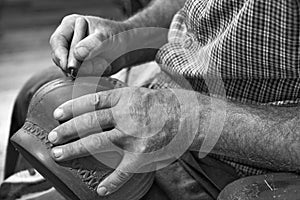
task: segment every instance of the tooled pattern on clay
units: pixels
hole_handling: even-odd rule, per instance
[[[82,181],[88,186],[88,188],[94,191],[96,191],[98,186],[103,179],[108,176],[111,172],[110,170],[105,171],[98,168],[92,169],[94,170],[89,170],[83,169],[83,167],[81,163],[77,160],[73,160],[72,163],[72,168],[69,169],[73,171],[74,171],[80,176]],[[100,173],[97,173],[98,172]]]
[[[106,170],[100,169],[95,167],[95,169],[91,170],[84,169],[84,165],[80,162],[75,159],[71,161],[70,162],[71,167],[69,167],[69,170],[73,171],[82,181],[82,182],[86,184],[90,190],[96,191],[97,187],[103,179],[111,173],[111,170]],[[23,126],[23,130],[37,138],[41,142],[45,145],[48,150],[53,146],[49,140],[48,139],[48,133],[37,125],[27,121]]]
[[[26,123],[24,124],[22,129],[34,136],[38,138],[44,145],[45,143],[46,148],[49,149],[53,146],[50,141],[49,142],[47,135],[48,137],[48,133],[44,130],[42,129],[38,126],[32,123],[27,121],[28,122],[24,122]]]

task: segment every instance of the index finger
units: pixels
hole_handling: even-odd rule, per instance
[[[53,52],[54,58],[52,59],[59,60],[60,67],[64,70],[66,70],[67,60],[69,49],[70,43],[73,35],[74,29],[74,25],[76,17],[77,16],[69,16],[64,18],[62,22],[55,31],[50,38],[49,42]]]
[[[77,71],[77,68],[80,66],[81,62],[76,59],[74,53],[75,46],[83,39],[85,38],[87,33],[88,25],[87,21],[82,17],[78,17],[76,20],[74,28],[74,30],[71,44],[69,48],[68,63],[67,65],[69,69],[72,69]],[[72,73],[71,75],[73,75]]]
[[[75,117],[81,115],[85,113],[107,108],[110,108],[114,106],[118,103],[120,97],[119,93],[119,89],[115,89],[113,90],[103,91],[98,93],[90,94],[68,101],[63,104],[56,109],[53,114],[55,119],[60,120],[67,120],[73,117]]]

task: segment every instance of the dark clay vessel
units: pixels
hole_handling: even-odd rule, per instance
[[[83,80],[80,84],[76,84],[76,90],[73,89],[74,83],[71,79],[59,79],[51,82],[42,87],[34,96],[30,104],[25,125],[10,139],[18,150],[45,178],[49,180],[60,193],[66,198],[72,200],[102,200],[111,199],[116,200],[120,199],[125,200],[129,200],[140,199],[149,189],[153,181],[153,173],[143,174],[136,174],[116,192],[106,197],[101,197],[97,195],[96,190],[99,183],[114,170],[98,161],[92,156],[76,159],[62,163],[55,162],[51,157],[50,152],[52,145],[48,140],[48,133],[60,124],[58,121],[53,118],[53,111],[61,104],[73,98],[96,92],[107,90],[124,86],[124,84],[114,79],[107,78],[103,78],[96,84],[93,82]]]
[[[273,174],[269,174],[257,176],[253,176],[240,179],[226,186],[224,190],[219,194],[218,200],[275,200],[273,199],[280,200],[300,200],[300,176],[296,174],[284,173],[275,173]]]

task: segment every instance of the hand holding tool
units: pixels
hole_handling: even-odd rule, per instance
[[[74,27],[74,31],[69,53],[68,59],[68,63],[67,67],[69,71],[70,75],[73,79],[75,79],[77,72],[80,66],[82,61],[80,61],[75,58],[74,51],[76,46],[80,41],[86,37],[87,33],[88,24],[86,20],[82,17],[79,17],[76,21]]]

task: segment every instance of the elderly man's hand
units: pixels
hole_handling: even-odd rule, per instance
[[[67,102],[57,108],[54,113],[54,117],[59,120],[66,122],[57,127],[49,134],[48,138],[55,146],[52,150],[53,157],[57,162],[73,159],[79,157],[111,151],[121,152],[123,158],[113,173],[100,183],[97,190],[99,195],[107,195],[112,193],[119,189],[124,183],[130,179],[132,173],[153,171],[161,166],[173,161],[186,151],[193,140],[198,127],[199,112],[197,108],[197,102],[193,100],[193,96],[192,92],[181,90],[152,90],[144,88],[136,88],[129,87],[92,94],[84,96]]]
[[[50,39],[50,43],[52,50],[52,58],[55,64],[60,67],[63,71],[68,72],[67,65],[68,67],[68,57],[70,52],[70,48],[73,36],[74,30],[78,26],[75,27],[76,21],[85,19],[88,24],[87,30],[76,30],[76,32],[83,32],[87,36],[79,42],[75,47],[74,52],[74,57],[79,61],[84,61],[80,69],[80,75],[96,75],[98,76],[103,74],[110,75],[120,70],[125,61],[119,58],[126,51],[128,40],[128,38],[120,37],[116,37],[117,34],[124,31],[129,27],[126,23],[105,19],[98,17],[77,15],[77,14],[65,16],[61,23],[52,35]],[[110,63],[118,58],[119,60],[118,68],[110,69]]]

